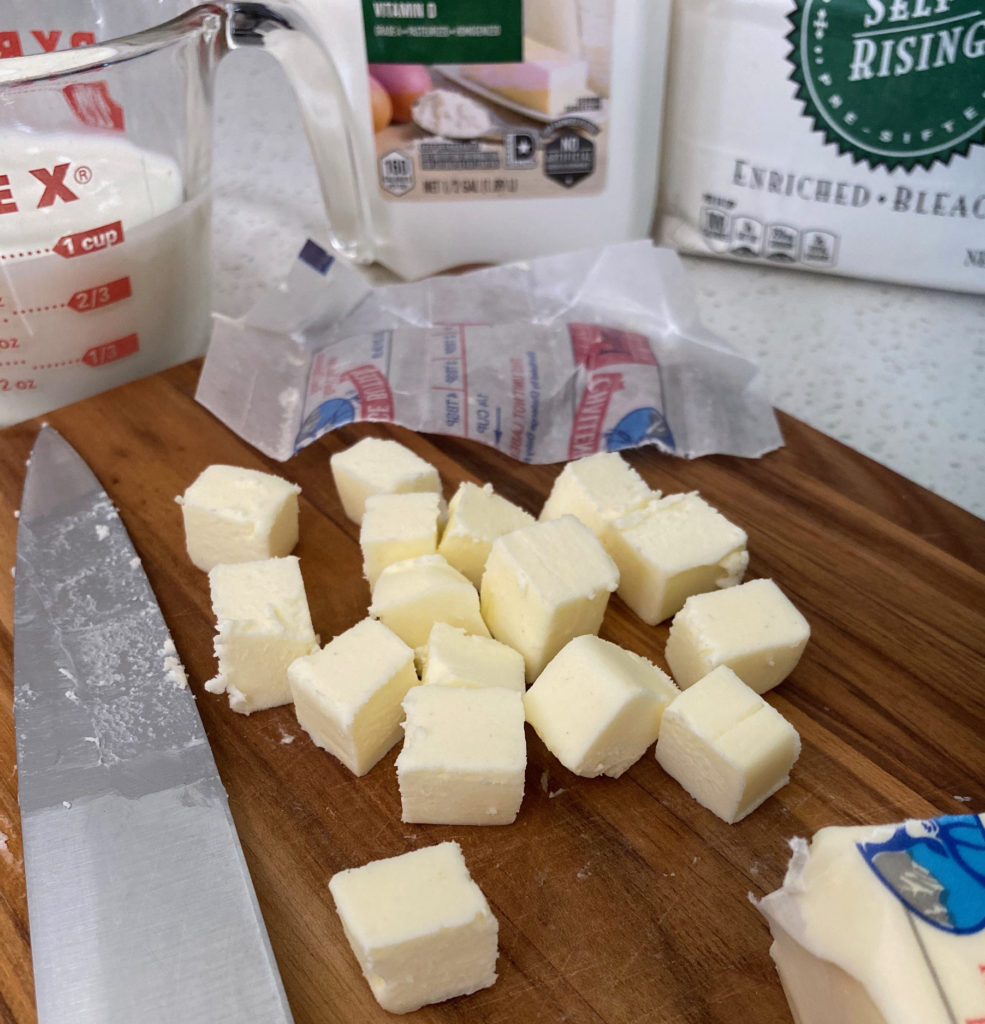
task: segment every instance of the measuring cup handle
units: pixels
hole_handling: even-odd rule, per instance
[[[338,251],[357,262],[368,263],[374,259],[375,247],[365,175],[361,167],[358,120],[333,59],[297,10],[278,3],[230,2],[221,5],[227,13],[227,43],[230,49],[259,45],[272,54],[282,66],[297,100],[314,162],[328,218],[332,244]]]

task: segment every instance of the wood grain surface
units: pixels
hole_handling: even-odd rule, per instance
[[[277,472],[302,485],[300,560],[316,629],[325,641],[364,617],[368,601],[355,528],[341,510],[329,469],[329,455],[368,433],[395,437],[437,465],[449,497],[461,480],[489,481],[506,497],[537,513],[560,467],[527,467],[474,444],[374,425],[340,429],[281,465],[259,456],[193,401],[199,363],[191,363],[46,416],[85,458],[119,508],[160,602],[190,680],[229,798],[297,1024],[339,1024],[393,1020],[375,1004],[344,939],[326,884],[333,872],[449,838],[457,839],[500,924],[499,981],[487,991],[420,1010],[410,1018],[422,1022],[772,1024],[791,1020],[769,953],[769,930],[751,901],[781,884],[793,836],[808,836],[824,825],[898,821],[904,817],[985,811],[985,523],[794,420],[781,416],[787,447],[755,461],[718,457],[689,462],[642,450],[626,456],[653,488],[697,491],[749,533],[750,577],[773,577],[807,617],[814,632],[800,666],[768,699],[801,733],[804,748],[789,785],[745,820],[730,827],[699,806],[647,754],[620,780],[582,780],[562,768],[531,731],[525,801],[515,825],[488,828],[402,825],[392,752],[361,780],[310,743],[287,706],[243,718],[202,687],[215,670],[207,577],[188,562],[175,498],[209,463],[226,462]],[[27,458],[39,425],[31,421],[0,432],[0,611],[0,1018],[24,1024],[35,1020],[15,762],[11,669],[16,517]],[[601,634],[662,664],[667,626],[647,627],[614,598]]]

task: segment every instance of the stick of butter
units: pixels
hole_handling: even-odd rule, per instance
[[[773,937],[771,952],[797,1024],[973,1024],[985,1017],[985,815],[962,815],[876,826],[822,828],[809,844],[803,839],[792,840],[793,855],[782,887],[756,904],[769,922]]]

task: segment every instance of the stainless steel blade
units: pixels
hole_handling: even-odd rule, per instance
[[[292,1021],[251,881],[207,739],[168,630],[138,558],[114,506],[82,459],[52,428],[43,427],[31,455],[20,514],[15,579],[14,697],[24,854],[39,1024],[202,1024]]]

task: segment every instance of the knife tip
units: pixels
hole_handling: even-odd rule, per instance
[[[58,505],[98,488],[99,484],[81,457],[56,429],[42,422],[28,461],[19,519],[21,524],[46,514]]]

